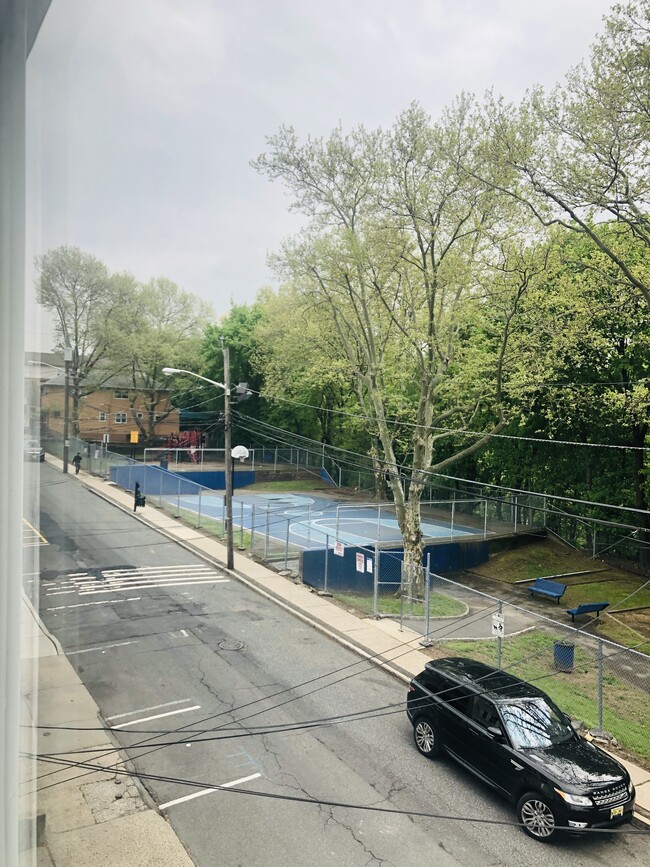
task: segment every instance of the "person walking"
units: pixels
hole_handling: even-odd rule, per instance
[[[81,456],[78,451],[73,458],[72,461],[73,465],[74,463],[75,471],[76,476],[79,472],[82,460],[82,456]]]

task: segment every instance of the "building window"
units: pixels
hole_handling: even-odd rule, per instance
[[[138,412],[137,411],[136,416],[138,419],[142,419],[144,418],[144,414],[142,412]]]
[[[107,413],[102,411],[100,411],[99,414],[99,421],[107,421]]]
[[[129,399],[129,393],[128,389],[114,389],[114,395],[115,399]]]
[[[127,413],[123,412],[119,412],[115,414],[115,423],[118,424],[123,424],[127,423],[127,419],[128,419]]]

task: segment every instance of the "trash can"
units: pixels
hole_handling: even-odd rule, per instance
[[[165,471],[168,471],[168,466],[169,464],[168,460],[160,460],[159,464],[161,469]]]
[[[558,671],[567,672],[572,672],[574,668],[574,644],[566,641],[554,641],[554,661],[555,667]]]

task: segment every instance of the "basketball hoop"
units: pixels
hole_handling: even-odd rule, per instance
[[[234,447],[231,451],[231,456],[236,459],[239,459],[240,462],[244,462],[249,455],[249,450],[245,446],[239,445]]]

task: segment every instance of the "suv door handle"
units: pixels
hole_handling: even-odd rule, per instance
[[[518,770],[523,770],[524,768],[524,766],[511,759],[511,764]]]

